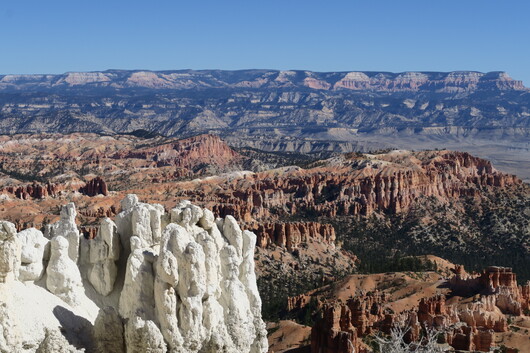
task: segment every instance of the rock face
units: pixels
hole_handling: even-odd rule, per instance
[[[294,250],[304,243],[308,243],[310,239],[315,241],[319,241],[329,245],[331,247],[335,245],[336,236],[334,228],[329,224],[322,224],[315,222],[293,222],[291,223],[271,223],[259,224],[253,230],[258,236],[257,243],[260,247],[265,248],[272,244],[286,248],[290,251]]]
[[[489,161],[472,156],[468,153],[445,151],[416,153],[398,151],[371,157],[340,157],[327,160],[322,166],[306,170],[295,168],[258,173],[222,187],[227,187],[212,194],[201,195],[205,201],[224,200],[213,207],[215,213],[232,216],[249,222],[255,218],[266,219],[274,219],[274,215],[270,213],[270,209],[279,210],[291,215],[303,210],[311,210],[325,216],[332,217],[344,215],[369,215],[377,211],[395,213],[406,210],[420,197],[435,197],[446,200],[463,196],[478,195],[480,187],[502,187],[522,183],[516,176],[501,173],[495,170]],[[271,230],[267,230],[263,224],[264,235],[259,233],[259,239],[270,238]]]
[[[116,230],[116,226],[113,221],[107,218],[101,220],[97,236],[90,243],[90,250],[89,261],[91,266],[88,272],[88,278],[90,282],[99,293],[105,296],[111,293],[114,287],[114,283],[116,279],[118,268],[117,270],[116,261],[119,260],[121,244]]]
[[[62,236],[69,242],[68,251],[68,255],[73,262],[78,262],[79,254],[80,234],[75,221],[77,214],[76,208],[74,203],[69,203],[63,206],[60,213],[60,220],[57,222],[51,225],[46,229],[45,234],[46,238],[50,239],[58,235]]]
[[[101,195],[107,196],[108,194],[108,190],[106,182],[100,177],[95,177],[97,178],[92,179],[84,186],[79,189],[80,192],[88,196],[92,196]]]
[[[21,244],[21,264],[19,272],[19,281],[35,281],[41,278],[44,272],[44,267],[43,263],[44,257],[44,253],[49,242],[50,241],[43,236],[42,232],[34,228],[30,228],[22,231],[17,234]]]
[[[57,184],[52,183],[48,183],[43,185],[36,183],[31,184],[23,186],[11,186],[3,188],[0,192],[5,193],[11,194],[20,199],[26,200],[29,199],[43,199],[48,196],[54,197],[58,196],[59,192],[64,188]]]
[[[46,271],[47,273],[46,286],[48,290],[68,303],[73,305],[77,304],[79,293],[82,291],[83,285],[80,272],[76,264],[71,258],[69,252],[70,244],[67,239],[57,234],[51,241],[51,256]]]
[[[243,232],[231,216],[214,222],[210,212],[186,202],[182,202],[170,212],[170,222],[165,228],[160,239],[155,235],[149,221],[143,224],[144,220],[159,220],[162,215],[155,206],[151,211],[138,203],[131,195],[122,204],[123,214],[117,216],[123,221],[129,219],[130,227],[122,223],[123,229],[135,229],[130,239],[131,253],[128,260],[124,287],[120,300],[120,313],[122,317],[136,322],[144,331],[152,322],[159,323],[161,333],[171,350],[190,352],[266,352],[267,348],[265,327],[261,317],[261,301],[257,290],[253,264],[253,256],[255,244],[255,234],[248,232]],[[139,216],[125,217],[128,212],[136,212]],[[139,334],[136,328],[132,332]]]
[[[21,256],[21,245],[19,240],[16,235],[16,230],[14,224],[2,220],[0,223],[0,283],[6,283],[18,279]]]
[[[494,72],[484,73],[472,71],[437,72],[406,72],[400,73],[378,72],[327,72],[256,70],[229,71],[211,70],[143,71],[111,70],[103,72],[76,72],[57,75],[0,75],[0,90],[5,91],[22,90],[70,88],[69,92],[98,87],[121,89],[139,87],[153,89],[171,89],[175,90],[217,88],[261,88],[265,89],[278,88],[309,88],[317,90],[348,90],[382,92],[435,91],[450,93],[474,91],[478,89],[525,90],[522,81],[513,79],[503,72]]]
[[[164,144],[154,147],[146,147],[139,149],[118,152],[111,156],[112,159],[139,159],[152,162],[157,167],[163,167],[170,166],[176,168],[177,172],[176,177],[188,176],[194,174],[194,170],[200,169],[201,165],[209,165],[215,168],[221,169],[240,159],[240,155],[232,149],[223,141],[218,136],[210,135],[201,135]]]
[[[444,340],[456,350],[489,352],[494,344],[494,332],[508,332],[507,315],[519,316],[524,315],[520,308],[528,306],[527,292],[530,285],[518,286],[513,273],[507,268],[491,267],[476,275],[469,275],[460,268],[453,277],[445,282],[433,282],[437,288],[440,284],[449,288],[451,292],[422,298],[410,309],[394,309],[400,306],[392,306],[390,292],[382,293],[378,291],[360,295],[343,302],[327,301],[321,305],[322,317],[313,327],[311,338],[313,352],[364,352],[365,348],[360,338],[378,331],[389,333],[393,326],[404,326],[409,328],[405,336],[407,342],[417,342],[420,338],[422,330],[426,328],[433,328],[443,331]],[[450,305],[447,301],[450,295],[462,300],[453,300]]]

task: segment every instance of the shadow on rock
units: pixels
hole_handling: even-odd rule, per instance
[[[70,310],[61,306],[57,306],[53,309],[53,313],[60,323],[62,328],[61,331],[69,343],[73,346],[79,349],[81,348],[85,348],[86,352],[93,352],[95,348],[93,342],[93,326],[91,322],[84,318],[75,314]]]

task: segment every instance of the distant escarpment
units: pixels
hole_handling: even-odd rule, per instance
[[[240,70],[236,71],[206,70],[144,71],[109,70],[100,72],[71,72],[55,75],[0,75],[0,90],[7,91],[65,89],[75,90],[103,88],[114,89],[143,88],[161,90],[169,89],[180,90],[215,88],[267,88],[272,89],[297,87],[319,90],[363,90],[397,92],[404,91],[438,91],[450,93],[472,91],[478,89],[525,90],[522,81],[514,80],[503,72],[482,73],[473,71],[435,72],[405,72],[401,73],[379,72],[315,72],[298,70],[290,71],[264,70]]]
[[[299,144],[303,140],[356,142],[362,139],[362,133],[378,132],[383,134],[402,132],[413,134],[488,135],[492,129],[507,136],[528,136],[530,107],[528,97],[530,93],[520,81],[512,79],[504,72],[481,73],[469,71],[447,72],[411,72],[399,73],[377,72],[330,72],[255,70],[227,71],[212,70],[196,71],[189,70],[156,72],[111,70],[103,72],[71,73],[60,75],[0,75],[0,133],[68,132],[130,133],[140,130],[170,136],[185,136],[202,133],[215,132],[225,136],[238,137],[248,144],[255,144],[258,137],[268,143],[278,142]]]

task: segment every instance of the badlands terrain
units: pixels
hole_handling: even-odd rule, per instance
[[[530,188],[519,177],[496,169],[491,162],[465,152],[388,150],[372,153],[320,154],[261,150],[246,146],[232,147],[217,136],[206,134],[180,139],[137,131],[133,134],[58,133],[20,134],[0,137],[0,218],[11,223],[4,223],[3,247],[13,238],[24,239],[30,234],[45,246],[50,239],[51,255],[41,254],[30,261],[17,258],[4,270],[10,284],[1,286],[14,299],[3,308],[7,312],[30,300],[24,286],[31,287],[32,295],[51,299],[31,332],[10,339],[28,351],[65,337],[71,346],[96,351],[98,339],[123,348],[152,343],[160,351],[177,346],[184,352],[235,351],[267,351],[262,318],[267,322],[270,351],[360,352],[373,350],[378,335],[400,325],[408,327],[406,341],[419,341],[425,329],[439,329],[441,346],[466,351],[489,351],[503,346],[523,352],[529,348],[530,254]],[[69,275],[88,299],[47,280],[51,274],[66,271],[52,264],[67,256],[75,258],[63,240],[79,232],[78,272]],[[214,238],[217,263],[190,269],[177,266],[181,283],[197,281],[197,285],[176,284],[170,258],[188,255],[196,264],[212,249],[204,242],[208,234]],[[152,273],[143,292],[135,290],[129,261],[145,267],[138,274]],[[92,347],[79,332],[101,335],[101,321],[123,335],[96,339]],[[230,321],[225,314],[245,292],[245,309],[253,313]],[[18,266],[42,267],[42,278],[25,281]],[[198,279],[203,271],[220,274],[222,286]],[[245,316],[248,329],[236,338],[229,328],[239,326]],[[168,244],[173,232],[187,240],[185,252],[182,244]],[[517,83],[504,78],[508,89],[526,92]],[[214,298],[221,309],[195,303]],[[181,336],[188,321],[197,336]],[[163,304],[157,304],[157,292],[168,296]],[[474,90],[480,90],[486,78],[480,76]],[[6,319],[4,326],[21,324]],[[106,251],[95,250],[104,242]]]

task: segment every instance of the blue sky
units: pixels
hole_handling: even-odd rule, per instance
[[[0,0],[0,73],[55,73],[112,69],[236,69],[257,68],[280,69],[305,69],[319,71],[450,71],[455,70],[506,71],[530,87],[530,0],[421,0],[342,0],[338,1],[286,0],[149,1],[49,0]]]

